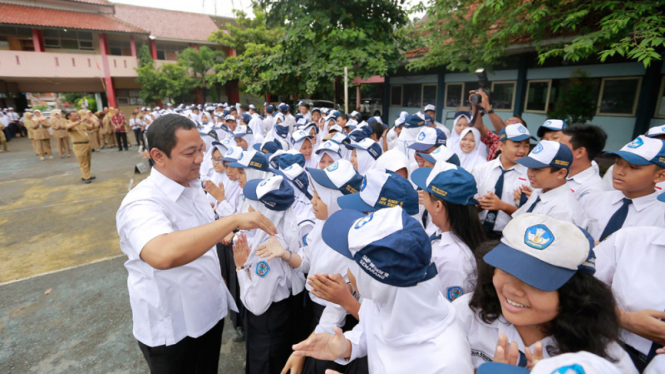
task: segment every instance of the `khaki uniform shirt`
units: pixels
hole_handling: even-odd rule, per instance
[[[26,120],[26,125],[29,125],[33,130],[33,140],[39,140],[50,139],[50,134],[47,128],[51,126],[47,120],[39,122],[35,121],[34,118],[31,120]]]
[[[66,126],[67,121],[63,118],[58,119],[54,117],[50,118],[50,123],[53,131],[52,133],[55,138],[68,138],[69,136],[68,132],[65,126]]]
[[[89,139],[85,131],[90,131],[91,127],[88,123],[84,122],[80,122],[78,125],[73,128],[67,130],[70,136],[73,143],[89,142]],[[73,122],[67,120],[67,127]]]

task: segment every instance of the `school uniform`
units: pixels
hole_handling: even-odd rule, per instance
[[[593,192],[600,192],[608,190],[606,185],[603,181],[598,172],[599,171],[592,166],[587,169],[579,173],[572,177],[567,177],[568,184],[576,199],[580,200],[583,197]]]
[[[512,218],[528,212],[545,215],[559,220],[573,223],[577,226],[585,229],[589,225],[589,220],[584,210],[579,203],[567,182],[544,193],[541,189],[535,189],[529,198],[518,210],[513,213]]]
[[[137,147],[138,146],[142,143],[141,129],[143,125],[143,123],[141,119],[137,118],[132,118],[129,121],[129,125],[132,130],[133,130],[135,137]]]
[[[79,125],[67,130],[72,142],[74,153],[78,161],[81,172],[81,175],[84,180],[91,178],[90,170],[91,162],[91,149],[89,139],[87,133],[91,127],[89,123],[79,121]],[[67,125],[71,124],[71,121],[67,121]]]
[[[451,304],[455,308],[457,320],[470,345],[470,354],[473,365],[476,370],[484,363],[493,361],[494,354],[500,333],[506,335],[509,342],[517,343],[520,353],[518,366],[526,367],[527,361],[525,352],[525,345],[517,329],[502,316],[490,324],[483,322],[477,314],[468,306],[473,293],[462,295]],[[636,374],[637,372],[630,358],[617,342],[611,342],[608,348],[608,353],[619,362],[613,363],[625,374]],[[555,342],[550,335],[541,340],[543,344],[543,358],[551,357],[547,348],[550,346],[554,347]],[[533,352],[535,343],[528,348]]]
[[[266,115],[262,122],[262,125],[261,130],[262,128],[261,134],[265,137],[272,128],[274,125],[276,120],[275,116],[271,115]]]
[[[657,201],[658,191],[645,196],[633,199],[627,199],[623,192],[615,190],[588,194],[580,201],[589,218],[588,231],[596,241],[600,241],[608,223],[615,213],[620,214],[618,211],[625,205],[627,205],[627,214],[623,222],[620,227],[652,226],[665,228],[665,205]]]
[[[602,178],[602,180],[605,185],[605,190],[607,191],[611,191],[615,190],[613,186],[613,180],[612,176],[614,165],[611,165],[607,170]],[[665,192],[665,181],[656,184],[655,189],[659,194]]]
[[[437,233],[432,237],[432,262],[436,264],[439,279],[441,284],[441,293],[447,300],[452,302],[457,298],[469,292],[472,292],[474,288],[474,276],[476,269],[476,261],[474,255],[468,247],[457,237],[451,232],[441,232],[437,229]]]
[[[43,158],[45,154],[50,157],[52,156],[51,150],[50,139],[50,134],[48,129],[50,125],[48,121],[45,117],[40,117],[44,120],[40,121],[37,121],[37,117],[33,116],[30,122],[30,127],[33,132],[33,142],[36,147],[36,153]]]
[[[56,119],[55,117],[51,117],[50,121],[53,132],[53,136],[56,141],[56,147],[61,158],[65,156],[70,157],[71,150],[70,152],[69,137],[70,139],[68,132],[66,128],[66,121],[64,118]]]
[[[628,227],[619,230],[595,247],[596,261],[596,277],[611,287],[619,308],[630,312],[648,309],[659,310],[665,310],[665,288],[655,285],[662,285],[665,281],[665,274],[662,269],[665,262],[665,230],[661,227]],[[642,369],[648,362],[647,358],[652,359],[659,345],[647,339],[623,329],[621,329],[621,338],[629,346],[628,351],[634,353],[630,356],[644,356],[632,361],[642,361]]]

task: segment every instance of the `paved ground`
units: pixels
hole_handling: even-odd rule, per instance
[[[0,297],[0,373],[147,373],[148,369],[132,335],[131,314],[126,285],[126,274],[115,228],[115,213],[125,193],[147,175],[133,175],[134,164],[144,162],[134,146],[127,153],[109,149],[93,153],[92,174],[98,178],[90,185],[82,184],[76,158],[38,161],[27,139],[14,139],[9,144],[11,152],[0,154]],[[244,360],[244,345],[231,342],[232,331],[227,320],[220,357],[220,373],[241,373]]]

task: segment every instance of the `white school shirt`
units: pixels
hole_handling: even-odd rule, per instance
[[[484,164],[478,165],[473,171],[473,175],[477,185],[478,193],[475,197],[477,200],[480,196],[484,196],[489,191],[495,192],[494,189],[496,183],[501,174],[502,165],[499,157]],[[523,185],[530,185],[527,175],[527,168],[520,164],[516,164],[508,170],[512,170],[504,174],[504,182],[501,200],[516,206],[514,195],[514,190]],[[495,222],[494,231],[501,231],[511,219],[512,217],[499,209]],[[484,210],[479,213],[479,217],[481,221],[485,220],[488,211]]]
[[[613,181],[612,174],[614,166],[615,165],[611,165],[607,170],[602,179],[606,186],[605,190],[609,190],[610,191],[615,190],[613,186]],[[665,192],[665,181],[656,184],[655,188],[657,193],[661,193]]]
[[[498,340],[500,334],[505,334],[510,343],[517,342],[520,352],[524,353],[525,349],[525,345],[517,329],[502,316],[490,324],[483,322],[477,314],[469,307],[469,303],[473,294],[469,293],[455,300],[452,304],[456,311],[456,317],[463,331],[467,337],[470,345],[470,349],[471,359],[476,371],[481,364],[488,362],[492,362]],[[613,364],[624,374],[636,374],[638,373],[626,351],[616,342],[611,342],[608,348],[608,354],[619,361]],[[543,344],[543,358],[547,358],[551,357],[547,348],[549,346],[555,346],[555,343],[550,335],[541,340]],[[528,348],[533,352],[535,343]]]
[[[647,309],[665,311],[665,290],[662,286],[665,281],[665,273],[662,268],[665,263],[665,230],[661,227],[630,227],[621,229],[616,232],[594,248],[596,256],[596,277],[611,287],[618,305],[622,309],[628,311],[637,311]],[[652,341],[622,329],[621,336],[624,342],[647,356],[651,348]]]
[[[265,137],[272,128],[274,125],[276,120],[275,116],[271,115],[266,115],[266,116],[262,123],[262,134]]]
[[[437,128],[444,132],[445,136],[446,134],[446,139],[450,138],[451,134],[451,131],[444,125],[439,122],[435,121],[434,123],[436,127]]]
[[[598,242],[612,215],[623,205],[623,198],[626,196],[620,191],[615,190],[588,194],[580,201],[589,218],[588,233]],[[655,192],[645,196],[633,199],[628,208],[628,213],[622,227],[651,226],[665,228],[665,205],[657,200],[658,193]]]
[[[395,132],[395,127],[392,127],[388,132],[386,135],[387,138],[388,150],[394,149],[397,145],[398,135],[396,131]]]
[[[516,217],[527,212],[527,211],[535,202],[539,197],[540,200],[531,212],[540,214],[563,221],[572,223],[579,227],[586,229],[589,223],[589,219],[573,193],[568,183],[566,183],[545,193],[540,189],[535,189],[526,203],[513,213],[512,217]]]
[[[665,374],[665,354],[659,354],[654,357],[650,363],[645,369],[643,373],[644,374]]]
[[[140,119],[136,118],[131,118],[129,121],[129,125],[132,130],[140,129],[142,125],[142,121]]]
[[[578,200],[590,193],[597,192],[607,191],[608,189],[605,183],[600,176],[597,169],[592,166],[572,177],[566,178],[571,190]]]
[[[128,272],[128,287],[133,319],[133,334],[136,339],[151,347],[175,344],[187,336],[195,338],[202,336],[227,315],[227,309],[238,310],[222,279],[219,261],[215,246],[190,263],[169,270],[157,270],[141,259],[140,254],[145,245],[157,236],[204,225],[214,221],[214,216],[198,180],[190,182],[190,187],[185,187],[168,178],[153,167],[149,177],[140,183],[126,195],[116,215],[116,219],[121,249],[129,258],[125,265]]]
[[[257,136],[264,137],[263,128],[263,120],[257,115],[258,116],[253,116],[248,125],[248,127],[252,130],[256,137]]]
[[[436,265],[438,273],[438,277],[441,283],[440,293],[449,301],[452,301],[468,292],[472,292],[474,287],[473,281],[476,268],[476,263],[474,255],[467,245],[451,232],[446,232],[442,233],[438,229],[436,235],[441,235],[441,238],[432,241],[432,261]]]
[[[7,112],[6,115],[8,118],[9,122],[12,122],[19,121],[19,117],[17,113],[15,112]]]

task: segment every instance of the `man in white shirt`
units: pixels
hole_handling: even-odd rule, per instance
[[[262,134],[265,137],[266,134],[271,130],[274,125],[276,120],[274,114],[274,110],[275,110],[273,105],[267,105],[265,108],[265,118],[263,119]]]
[[[223,323],[228,307],[236,308],[223,281],[215,245],[233,230],[260,228],[272,235],[276,234],[274,226],[261,213],[253,212],[215,220],[199,181],[204,145],[194,123],[187,118],[174,114],[167,114],[154,121],[147,132],[150,155],[155,164],[150,176],[126,195],[115,217],[122,251],[127,255],[128,286],[133,318],[133,334],[137,340],[152,373],[217,373]]]
[[[605,146],[607,135],[604,130],[597,126],[584,124],[577,124],[563,129],[560,137],[559,142],[568,146],[571,150],[573,154],[573,161],[567,179],[570,187],[575,197],[579,200],[590,193],[597,192],[606,191],[607,187],[600,176],[597,169],[593,166],[592,162],[603,150]]]

